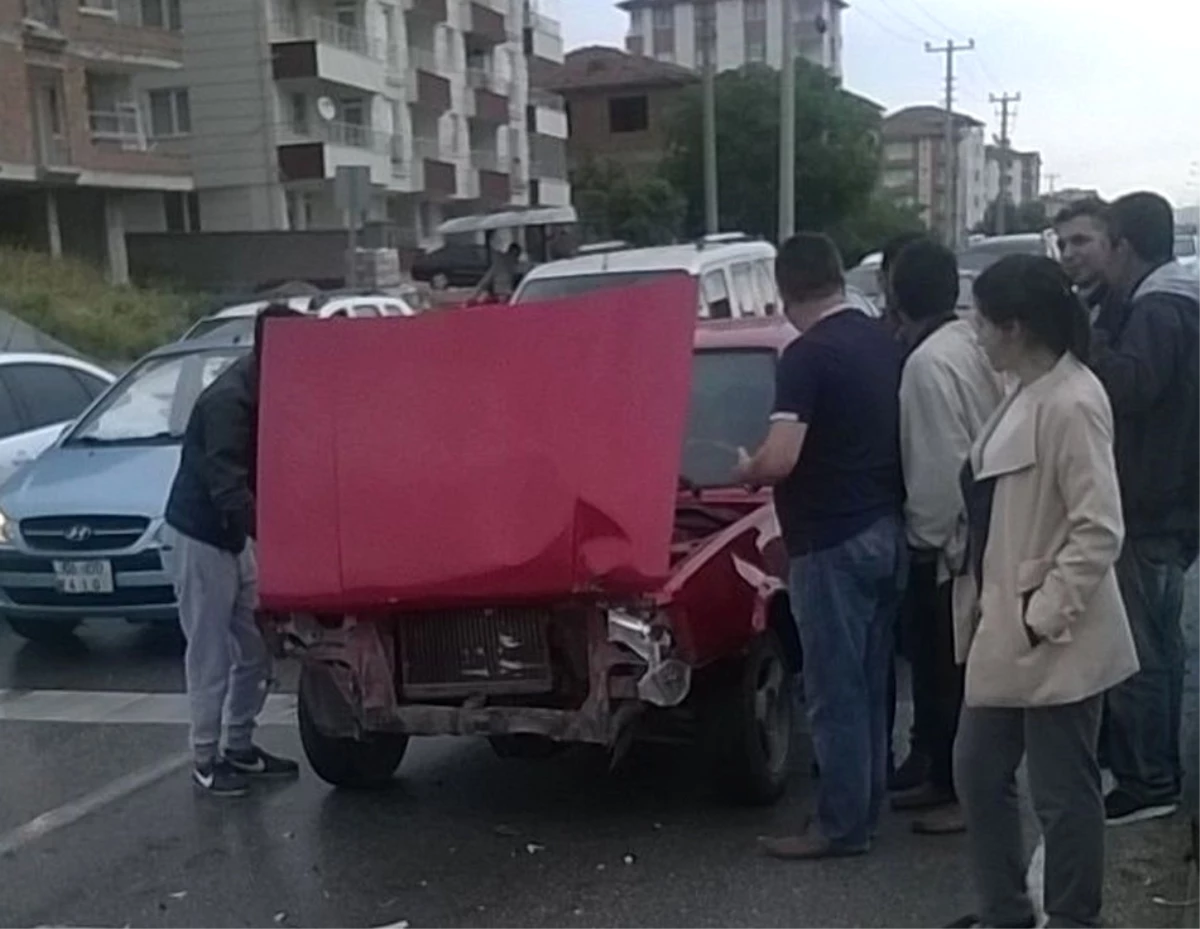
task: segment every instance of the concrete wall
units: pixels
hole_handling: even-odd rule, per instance
[[[681,88],[622,88],[613,90],[574,92],[569,95],[571,135],[568,140],[569,160],[572,166],[581,164],[592,158],[616,160],[630,167],[645,168],[657,166],[664,154],[670,120],[678,102]],[[648,128],[645,132],[615,133],[610,132],[609,105],[610,98],[646,96],[648,100]]]

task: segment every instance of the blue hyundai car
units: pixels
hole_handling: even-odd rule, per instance
[[[175,595],[163,562],[163,516],[189,415],[200,392],[250,347],[248,333],[235,329],[216,331],[212,336],[164,346],[143,358],[101,396],[51,447],[0,487],[0,613],[20,636],[42,642],[69,635],[81,621],[92,619],[175,623],[177,616]]]

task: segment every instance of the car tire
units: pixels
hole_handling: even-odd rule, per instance
[[[712,694],[707,726],[712,739],[714,773],[719,790],[730,800],[748,805],[769,805],[780,799],[786,791],[794,746],[794,704],[792,696],[793,678],[785,651],[776,633],[768,629],[757,638],[729,675]]]
[[[9,617],[8,622],[13,631],[25,639],[33,642],[50,644],[61,643],[71,638],[74,631],[79,624],[79,620],[43,619],[36,619]]]
[[[318,672],[305,665],[300,677],[298,704],[298,720],[301,743],[309,764],[321,779],[336,787],[352,789],[379,789],[389,784],[406,751],[409,739],[407,735],[395,733],[369,733],[360,738],[336,737],[323,733],[313,717],[310,704],[313,687],[313,675]]]
[[[541,735],[520,733],[488,736],[488,741],[497,757],[504,759],[545,759],[558,755],[566,746]]]

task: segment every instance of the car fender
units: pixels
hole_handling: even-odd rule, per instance
[[[784,580],[786,560],[773,507],[768,502],[707,539],[678,564],[659,594],[659,605],[670,615],[673,629],[689,661],[697,668],[736,654],[770,625],[773,601],[787,590]]]

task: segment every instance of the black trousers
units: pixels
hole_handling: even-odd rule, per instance
[[[938,584],[936,559],[922,555],[914,554],[910,571],[906,603],[905,651],[912,665],[912,690],[914,709],[914,746],[930,758],[930,781],[936,786],[953,793],[953,749],[963,697],[964,669],[955,662],[951,583]]]

